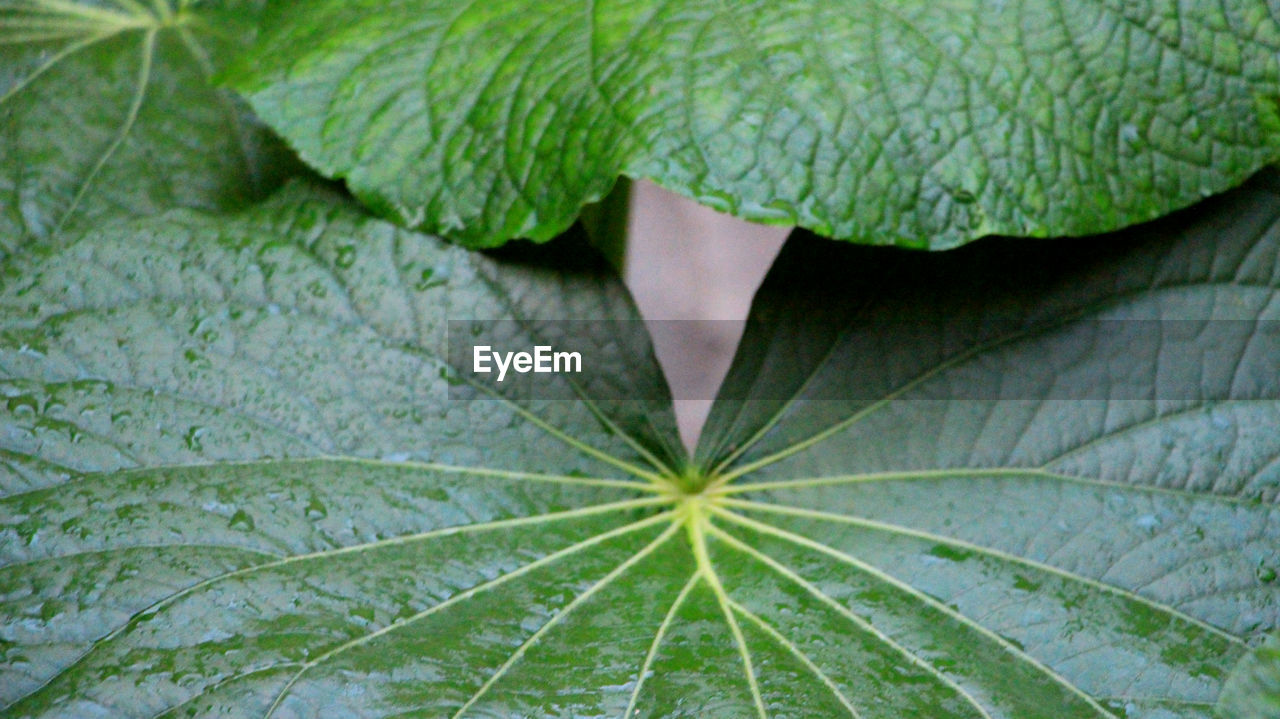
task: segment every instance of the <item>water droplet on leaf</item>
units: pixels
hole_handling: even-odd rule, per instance
[[[255,529],[256,525],[252,517],[242,509],[238,509],[231,517],[228,523],[230,528],[240,531],[251,531]]]
[[[444,279],[433,279],[435,272],[433,268],[427,268],[422,270],[420,277],[414,284],[415,291],[424,291],[445,284]]]
[[[354,265],[356,258],[356,248],[352,245],[345,245],[338,248],[335,259],[335,263],[339,268],[346,269]]]
[[[200,438],[203,433],[205,428],[201,426],[193,426],[188,429],[184,436],[184,441],[188,450],[195,452],[203,452],[203,447]]]

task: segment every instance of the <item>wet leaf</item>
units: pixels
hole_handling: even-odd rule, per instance
[[[75,242],[6,260],[0,290],[0,689],[7,716],[813,716],[1043,719],[1209,717],[1230,671],[1277,621],[1280,587],[1268,573],[1280,535],[1276,296],[1280,283],[1280,191],[1271,176],[1193,211],[1116,236],[1055,243],[983,242],[953,253],[917,255],[795,237],[756,300],[747,335],[697,454],[684,455],[667,400],[603,400],[588,382],[573,401],[504,395],[463,401],[448,392],[463,377],[441,352],[449,318],[635,320],[635,311],[611,271],[572,236],[535,251],[485,256],[369,218],[342,200],[302,185],[232,219],[185,211],[106,225]],[[581,339],[601,348],[601,376],[635,397],[663,397],[662,377],[647,343],[585,324]]]
[[[209,85],[211,74],[246,44],[261,3],[237,0],[196,5],[169,2],[88,4],[62,0],[0,0],[0,197],[0,253],[120,214],[152,214],[175,206],[215,210],[242,206],[278,187],[281,176],[296,171],[296,162],[234,96]]]
[[[568,226],[585,203],[604,197],[619,175],[651,180],[727,213],[864,243],[946,248],[992,233],[1039,236],[1100,232],[1151,219],[1238,184],[1259,168],[1280,158],[1280,26],[1273,6],[1259,0],[1210,3],[1031,0],[1004,1],[749,2],[637,0],[570,5],[525,0],[461,3],[445,0],[271,1],[260,40],[225,77],[323,174],[342,178],[374,210],[399,222],[488,247],[515,237],[550,238]]]

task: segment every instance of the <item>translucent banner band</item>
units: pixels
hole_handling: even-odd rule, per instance
[[[994,319],[971,322],[927,323],[907,319],[825,327],[812,322],[800,327],[746,323],[750,352],[740,352],[718,392],[705,373],[723,371],[724,350],[743,334],[744,322],[712,321],[450,320],[448,328],[450,399],[476,401],[497,399],[562,400],[649,400],[684,399],[841,401],[912,400],[1280,400],[1280,320],[1104,319],[1048,321],[1035,324]],[[661,347],[666,373],[659,371],[652,345]]]

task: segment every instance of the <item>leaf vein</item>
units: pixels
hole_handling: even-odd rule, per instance
[[[732,535],[710,524],[710,530],[719,538],[739,551],[758,560],[780,575],[803,589],[817,600],[830,607],[861,630],[871,635],[905,658],[908,662],[929,674],[974,708],[983,719],[994,719],[971,693],[945,674],[935,666],[893,639],[820,590],[793,570],[771,557],[742,542]]]
[[[613,569],[566,605],[519,646],[513,653],[454,714],[452,719],[458,719],[481,699],[526,653],[541,638],[599,591],[606,587],[636,564],[643,560],[668,541],[682,527],[678,521],[673,523],[649,544]]]
[[[725,499],[724,504],[748,510],[770,512],[822,521],[842,523],[934,542],[985,555],[998,560],[1025,566],[1142,604],[1177,619],[1184,621],[1233,644],[1242,645],[1244,640],[1166,604],[1125,589],[1045,563],[956,538],[874,520],[794,507],[739,500]],[[801,540],[805,539],[784,530],[727,512],[738,520]],[[834,555],[848,556],[819,543],[813,544],[826,548],[819,551]]]
[[[796,645],[763,619],[736,601],[730,599],[729,604],[732,609],[755,624],[778,644],[789,652],[825,685],[854,719],[862,719],[861,715],[843,692],[827,674],[813,662],[811,658]]]
[[[623,719],[630,719],[635,712],[642,689],[666,634],[686,599],[701,578],[701,574],[695,570],[686,582],[668,610],[657,630],[643,661],[637,677],[636,684],[631,693],[627,708],[623,714]]]
[[[307,671],[338,654],[367,643],[390,632],[425,618],[478,594],[511,581],[540,567],[578,553],[605,541],[646,528],[669,518],[673,513],[665,512],[594,536],[552,553],[501,576],[474,586],[420,612],[340,645],[319,655],[308,662],[288,680],[278,693],[262,719],[269,719],[280,706],[289,692]]]
[[[476,531],[486,531],[524,525],[531,525],[613,511],[622,511],[656,505],[669,501],[663,498],[654,498],[612,503],[554,513],[477,524],[452,526],[426,532],[379,540],[356,545],[292,556],[212,576],[172,594],[137,612],[123,624],[95,641],[89,648],[49,681],[81,665],[100,648],[137,625],[142,620],[160,611],[180,599],[217,583],[298,562],[369,550],[380,547],[432,539],[437,537]],[[658,521],[670,513],[665,512],[580,542],[581,548],[629,531],[635,531]],[[31,692],[38,692],[46,686],[47,682]]]

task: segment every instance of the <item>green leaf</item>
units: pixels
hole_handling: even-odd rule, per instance
[[[328,193],[299,186],[233,219],[184,211],[108,225],[73,243],[11,257],[0,269],[0,481],[0,696],[10,716],[817,716],[1023,719],[1209,717],[1227,674],[1280,611],[1274,549],[1280,539],[1276,294],[1280,284],[1280,189],[1272,176],[1198,210],[1121,236],[1040,246],[987,242],[946,255],[907,254],[795,237],[757,299],[747,337],[694,461],[680,449],[668,400],[591,400],[602,388],[573,384],[582,400],[450,399],[449,386],[462,380],[441,355],[448,318],[635,319],[626,292],[577,237],[489,257],[371,219]],[[581,335],[602,348],[600,377],[636,397],[661,397],[662,378],[648,344],[587,322]],[[1114,347],[1103,333],[1087,353],[1065,351],[1101,321],[1154,317],[1169,325],[1156,345]],[[1096,396],[1067,400],[985,399],[995,382],[1070,377]],[[1129,400],[1127,380],[1142,388],[1189,393],[1178,399]]]
[[[1266,1],[1239,0],[1211,3],[1030,0],[997,3],[888,0],[884,2],[588,2],[572,6],[525,0],[465,4],[442,0],[320,0],[271,2],[259,42],[225,78],[324,175],[345,178],[352,191],[381,215],[483,247],[515,237],[550,238],[569,225],[584,204],[603,197],[619,175],[648,179],[718,209],[757,221],[798,226],[863,243],[948,248],[991,233],[1040,236],[1093,233],[1147,220],[1238,184],[1261,166],[1280,158],[1280,21]]]
[[[283,147],[228,93],[213,89],[207,79],[226,59],[242,49],[250,33],[240,25],[260,13],[259,3],[231,0],[216,4],[153,2],[146,6],[132,0],[90,4],[67,0],[0,0],[0,197],[0,254],[66,229],[89,226],[108,215],[153,213],[173,207],[225,209],[242,205],[278,186],[281,176],[296,169]]]
[[[1264,644],[1243,660],[1229,678],[1224,688],[1218,707],[1219,715],[1225,719],[1270,719],[1280,715],[1280,635],[1272,635]]]

